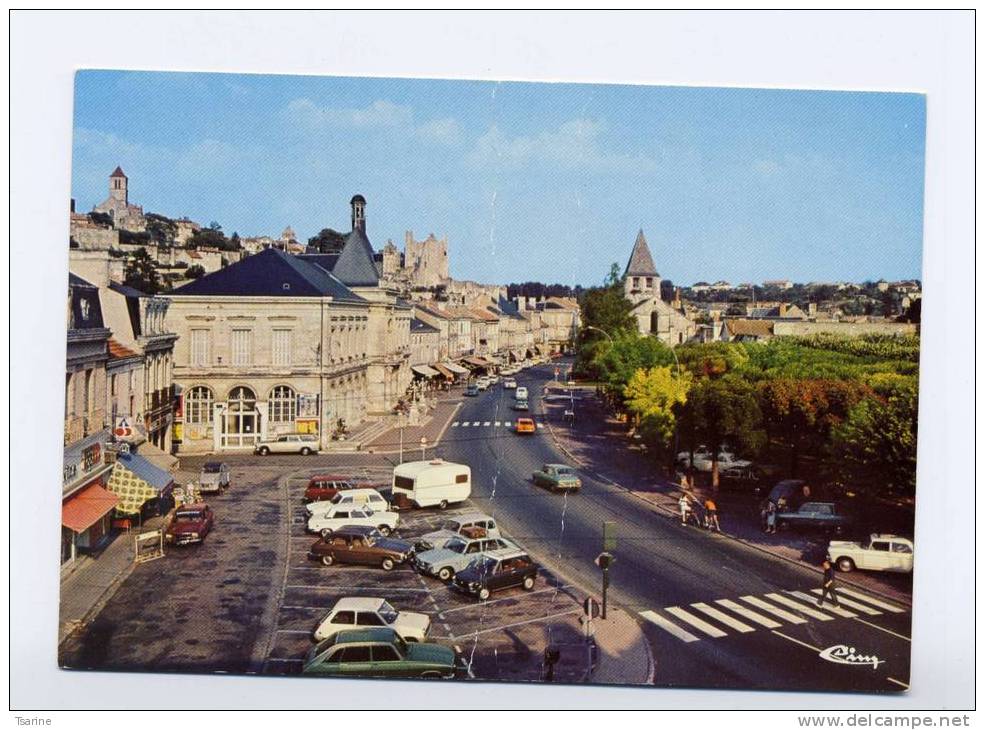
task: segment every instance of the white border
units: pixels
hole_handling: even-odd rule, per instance
[[[11,707],[25,709],[140,706],[309,707],[380,707],[381,685],[355,682],[316,695],[310,682],[267,679],[61,672],[54,666],[57,613],[57,485],[60,466],[67,222],[70,177],[73,71],[77,68],[125,68],[636,83],[923,91],[928,94],[922,389],[912,690],[900,697],[491,685],[441,685],[440,697],[416,684],[394,683],[385,686],[386,706],[497,707],[748,708],[959,709],[973,704],[973,479],[971,474],[973,361],[973,119],[974,17],[967,12],[775,12],[744,12],[459,14],[435,13],[13,13],[11,20],[11,387]]]

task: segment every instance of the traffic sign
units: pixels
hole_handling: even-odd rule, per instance
[[[600,611],[600,606],[598,600],[590,596],[586,598],[583,604],[583,608],[585,615],[591,619],[598,618]]]
[[[616,522],[612,521],[605,521],[603,524],[603,550],[608,552],[614,550],[616,546]]]
[[[129,421],[128,417],[124,416],[116,419],[116,422],[113,433],[117,438],[125,438],[133,435],[133,431]]]

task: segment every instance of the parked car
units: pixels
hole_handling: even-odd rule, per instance
[[[828,557],[842,572],[849,572],[855,569],[912,573],[914,546],[913,542],[909,539],[889,534],[871,534],[867,540],[861,542],[841,541],[830,541],[828,547]]]
[[[777,526],[781,528],[795,527],[800,528],[813,528],[827,530],[840,534],[850,527],[852,519],[840,506],[832,502],[805,502],[795,510],[777,513],[776,518]]]
[[[718,464],[719,472],[726,470],[752,466],[752,461],[739,459],[724,446],[718,453]],[[711,472],[713,465],[713,452],[707,447],[702,445],[695,449],[693,457],[693,466],[696,471]],[[691,454],[685,451],[677,454],[678,464],[684,467],[691,467]]]
[[[173,518],[165,531],[165,539],[168,544],[179,545],[202,542],[214,526],[214,514],[211,508],[205,503],[195,503],[182,506],[176,510]]]
[[[515,400],[528,400],[528,391],[527,387],[522,386],[518,386],[515,390],[514,396]]]
[[[515,400],[512,406],[512,410],[517,411],[525,411],[529,410],[528,402],[525,398],[521,400]]]
[[[517,389],[517,383],[515,379],[510,377],[503,380],[503,389]]]
[[[463,395],[471,397],[479,395],[479,389],[476,385],[472,384],[472,385],[467,386]]]
[[[487,536],[471,539],[460,535],[451,539],[441,547],[415,554],[412,559],[412,564],[420,573],[438,578],[443,581],[450,581],[457,572],[467,567],[479,554],[497,550],[510,549],[520,549],[516,544],[504,538]]]
[[[405,642],[394,629],[387,627],[343,630],[313,647],[307,654],[303,664],[302,673],[312,675],[363,677],[396,677],[447,678],[454,677],[456,656],[452,649],[435,643]]]
[[[469,534],[474,537],[499,537],[501,534],[494,518],[482,513],[475,512],[460,515],[445,521],[437,531],[426,533],[414,543],[418,553],[428,550],[442,547],[452,539],[464,534]],[[481,531],[481,533],[474,532],[477,530]]]
[[[526,590],[533,590],[538,572],[538,566],[525,551],[512,549],[490,552],[477,557],[466,568],[455,575],[451,584],[454,589],[482,600],[487,600],[492,592],[520,585]]]
[[[319,453],[318,436],[310,434],[287,434],[271,439],[261,441],[255,446],[254,453],[260,455],[267,455],[272,453],[283,454],[298,453],[304,455]]]
[[[516,434],[532,434],[536,432],[536,425],[533,419],[529,418],[517,418],[514,429]]]
[[[307,528],[309,532],[319,533],[324,537],[343,527],[352,525],[376,527],[384,536],[388,536],[397,525],[399,518],[397,513],[388,511],[384,512],[374,512],[367,507],[344,505],[333,505],[328,510],[311,515],[307,523]]]
[[[223,462],[206,462],[200,471],[198,482],[198,488],[200,493],[220,493],[230,486],[230,469],[228,465]]]
[[[340,631],[366,627],[388,627],[394,630],[399,637],[407,642],[425,642],[432,622],[427,614],[404,611],[399,611],[382,598],[368,597],[343,597],[338,600],[332,609],[320,621],[313,634],[314,640],[319,642],[334,636]]]
[[[533,473],[532,480],[537,485],[544,486],[554,491],[577,490],[581,488],[581,481],[574,469],[564,464],[550,463],[543,465],[540,470]]]
[[[471,491],[471,468],[467,465],[436,459],[406,462],[395,467],[393,471],[392,490],[392,500],[402,508],[407,504],[420,508],[436,506],[440,509],[445,509],[451,504],[462,502],[469,498]]]
[[[312,502],[308,503],[305,508],[308,515],[323,513],[337,505],[360,506],[368,507],[374,511],[384,512],[389,509],[389,504],[376,490],[367,488],[357,488],[338,492],[332,500]]]
[[[414,545],[405,541],[386,537],[376,528],[364,526],[345,526],[320,539],[312,544],[309,550],[309,558],[319,560],[324,565],[329,566],[337,563],[379,566],[386,570],[391,570],[395,567],[408,561],[414,553]]]
[[[482,377],[478,379],[475,384],[475,387],[480,391],[486,391],[490,384],[487,378]]]
[[[326,474],[312,476],[305,490],[303,498],[303,502],[327,501],[331,500],[339,491],[351,489],[355,488],[355,484],[347,478],[342,476]]]
[[[777,506],[779,513],[795,509],[811,498],[811,489],[804,480],[794,479],[786,479],[778,482],[770,491],[765,501],[770,502]]]

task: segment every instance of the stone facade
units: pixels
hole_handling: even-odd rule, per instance
[[[685,309],[678,298],[673,305],[663,301],[660,295],[660,277],[656,269],[643,232],[640,229],[625,271],[623,284],[625,296],[633,305],[631,313],[637,323],[638,331],[642,334],[656,337],[669,346],[681,344],[696,336],[698,331],[697,324],[687,316]]]
[[[109,179],[109,197],[100,204],[94,207],[94,212],[104,213],[112,218],[115,228],[135,232],[141,232],[146,230],[146,219],[141,206],[130,204],[128,198],[128,178],[118,166]]]
[[[412,231],[405,231],[405,246],[403,267],[405,275],[408,276],[414,287],[435,287],[449,279],[448,254],[447,238],[437,239],[432,232],[424,241],[415,241]]]

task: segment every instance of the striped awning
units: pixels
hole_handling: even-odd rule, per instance
[[[414,365],[410,367],[415,373],[428,378],[440,376],[440,372],[426,365]]]
[[[112,470],[108,484],[109,489],[120,498],[116,509],[118,513],[130,515],[138,514],[145,503],[158,497],[173,485],[173,476],[136,454],[120,454]]]
[[[118,496],[94,483],[64,502],[62,506],[62,525],[77,533],[82,533],[114,509],[119,501]]]
[[[439,373],[449,380],[454,380],[454,374],[440,363],[434,363],[433,366]]]
[[[461,375],[464,374],[468,374],[469,370],[457,364],[449,362],[445,362],[441,364],[448,370],[453,373]]]

